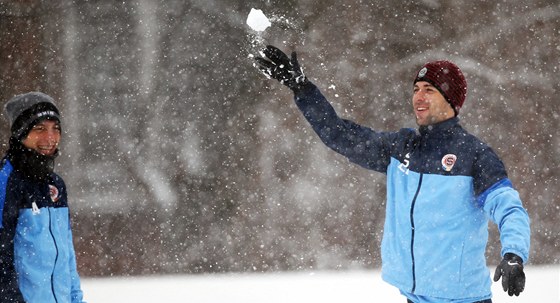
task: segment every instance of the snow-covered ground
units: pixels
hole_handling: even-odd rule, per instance
[[[268,303],[305,302],[336,303],[345,302],[360,303],[406,302],[396,289],[381,280],[379,271],[342,271],[338,272],[276,273],[268,274],[228,274],[157,276],[126,278],[84,278],[81,283],[88,303],[104,302],[133,302],[137,303],[150,302],[236,303]],[[502,291],[498,283],[493,283],[494,303],[508,302],[529,303],[545,302],[550,303],[560,302],[560,265],[548,266],[528,266],[526,270],[527,282],[525,291],[518,297],[510,297]]]

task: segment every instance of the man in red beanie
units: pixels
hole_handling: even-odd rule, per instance
[[[382,259],[382,276],[385,281],[397,287],[410,303],[440,302],[469,303],[491,302],[491,281],[486,262],[485,253],[488,237],[488,220],[496,223],[499,228],[503,259],[494,272],[494,281],[502,280],[503,289],[511,296],[521,294],[525,285],[524,264],[528,260],[530,240],[529,219],[517,192],[508,178],[504,165],[491,148],[461,127],[457,116],[465,100],[467,89],[465,77],[456,65],[448,61],[429,62],[420,68],[414,79],[412,104],[419,130],[403,129],[397,132],[378,132],[340,117],[315,85],[308,80],[299,65],[295,52],[289,57],[276,47],[268,45],[256,59],[255,65],[268,77],[277,80],[294,91],[296,104],[319,137],[327,146],[360,166],[387,174],[387,194],[386,215],[381,249]]]

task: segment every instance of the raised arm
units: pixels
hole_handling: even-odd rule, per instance
[[[390,152],[392,143],[397,137],[398,133],[388,133],[376,132],[369,128],[339,117],[331,105],[316,86],[308,80],[298,62],[296,53],[292,52],[291,59],[279,49],[270,45],[261,51],[260,56],[255,58],[255,66],[259,68],[263,74],[269,78],[275,79],[288,87],[294,92],[296,104],[319,137],[328,147],[345,156],[351,161],[364,167],[378,171],[385,172],[390,160]]]

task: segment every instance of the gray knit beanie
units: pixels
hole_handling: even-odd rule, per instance
[[[20,140],[24,139],[35,124],[44,119],[52,119],[57,120],[60,124],[60,113],[54,102],[53,98],[41,92],[31,92],[19,95],[18,95],[9,100],[5,105],[4,112],[8,119],[10,124],[12,135],[16,139]]]

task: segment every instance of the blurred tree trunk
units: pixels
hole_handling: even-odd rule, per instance
[[[46,6],[52,6],[57,4],[45,4],[48,2],[37,0],[24,0],[18,1],[0,0],[0,102],[2,113],[5,102],[15,95],[34,90],[46,92],[55,98],[58,86],[57,75],[55,66],[59,66],[58,52],[54,51],[57,36],[50,36],[57,32],[47,26],[49,20],[56,20],[56,16],[52,14],[45,16]],[[10,131],[5,119],[0,124],[0,141],[2,154],[6,149]],[[46,67],[54,67],[49,69]]]
[[[42,42],[42,37],[36,33],[41,32],[41,24],[37,12],[41,6],[41,1],[35,0],[29,0],[27,1],[4,1],[0,2],[0,101],[3,106],[7,100],[13,96],[22,92],[36,89],[41,86],[41,64],[38,58]],[[9,136],[9,128],[3,120],[0,136],[3,152],[7,146],[5,145]]]

